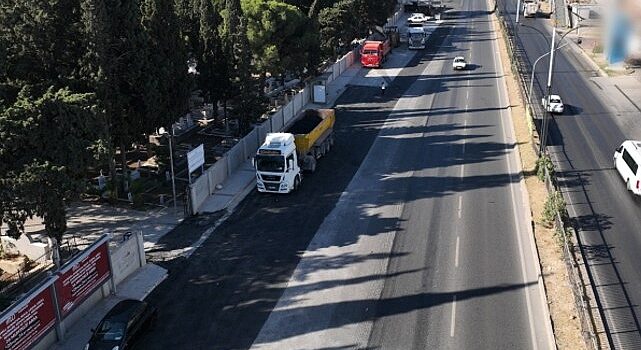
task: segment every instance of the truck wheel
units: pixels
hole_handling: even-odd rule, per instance
[[[317,163],[315,158],[311,158],[313,159],[310,161],[309,167],[309,171],[312,173],[314,173],[316,169],[316,165]]]
[[[300,187],[300,177],[298,176],[295,178],[293,191],[297,191]]]

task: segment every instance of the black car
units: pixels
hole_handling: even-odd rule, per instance
[[[143,301],[135,300],[122,300],[112,308],[102,320],[96,329],[92,329],[93,334],[85,349],[125,350],[139,337],[143,330],[150,327],[156,319],[156,309]]]

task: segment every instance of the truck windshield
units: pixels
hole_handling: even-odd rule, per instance
[[[363,53],[365,55],[377,55],[378,51],[374,50],[364,50]]]
[[[284,172],[285,168],[285,158],[282,156],[257,155],[255,159],[256,163],[256,167],[258,171],[273,172]]]

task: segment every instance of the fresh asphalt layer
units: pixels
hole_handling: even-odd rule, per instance
[[[316,173],[305,178],[299,191],[287,196],[252,193],[189,259],[179,258],[159,263],[169,270],[169,277],[146,299],[159,308],[159,322],[138,344],[138,348],[243,349],[253,345],[259,348],[425,348],[444,349],[495,348],[548,349],[549,340],[541,295],[537,286],[533,252],[527,240],[527,222],[523,212],[518,166],[501,75],[495,60],[497,47],[484,0],[464,0],[454,5],[453,18],[435,30],[426,49],[414,57],[381,97],[376,87],[350,86],[337,102],[336,145],[320,163]],[[452,72],[450,63],[455,55],[464,55],[473,62],[470,71]],[[204,230],[194,221],[192,230]]]
[[[567,48],[556,52],[552,92],[561,96],[566,106],[566,114],[554,116],[550,126],[550,152],[555,163],[557,176],[564,193],[573,224],[578,229],[580,246],[592,283],[595,287],[597,302],[603,316],[605,329],[612,346],[617,349],[641,348],[641,329],[639,321],[641,300],[641,233],[641,201],[626,190],[625,184],[613,167],[613,153],[623,140],[639,135],[641,131],[637,122],[634,128],[624,128],[625,121],[608,106],[615,103],[605,99],[600,86],[590,79],[598,75],[583,59]],[[551,30],[546,20],[539,18],[521,18],[524,25],[519,28],[519,36],[530,65],[540,56],[550,51]],[[537,103],[541,98],[540,92],[546,86],[549,61],[545,57],[537,66],[537,77],[534,90],[539,94],[532,99]],[[498,2],[514,21],[516,0]]]

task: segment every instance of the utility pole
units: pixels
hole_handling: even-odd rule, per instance
[[[549,107],[549,97],[551,93],[552,80],[554,61],[555,44],[556,36],[556,28],[553,28],[552,38],[551,42],[550,53],[549,52],[550,57],[548,75],[546,94],[544,97],[545,99],[545,110],[543,115],[542,130],[540,149],[540,153],[544,153],[547,142],[548,134],[548,124],[549,119],[548,115]]]

